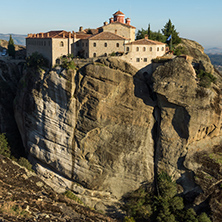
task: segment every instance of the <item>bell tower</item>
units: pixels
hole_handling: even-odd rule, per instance
[[[117,11],[114,15],[113,13],[114,19],[114,21],[119,21],[117,22],[124,23],[125,21],[125,14],[120,11]]]

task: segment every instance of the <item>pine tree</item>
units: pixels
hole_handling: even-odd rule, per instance
[[[179,34],[176,30],[174,25],[172,23],[170,19],[169,20],[168,22],[167,22],[162,30],[163,34],[168,38],[171,34],[172,38],[172,44],[177,44],[181,42],[181,40],[179,36]]]
[[[148,38],[151,39],[151,35],[150,24],[148,26]]]
[[[15,49],[14,42],[11,35],[10,36],[8,43],[8,52],[9,56],[13,56],[11,57],[15,58]]]

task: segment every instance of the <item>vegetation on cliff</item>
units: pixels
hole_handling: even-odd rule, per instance
[[[132,193],[128,195],[125,199],[126,203],[123,208],[129,216],[125,218],[125,221],[141,221],[170,222],[210,222],[210,219],[205,212],[197,215],[193,208],[188,208],[184,206],[183,198],[178,195],[177,186],[176,182],[172,181],[170,176],[166,173],[162,173],[158,175],[157,182],[157,186],[156,193],[152,191],[150,184],[148,187],[144,186]]]
[[[175,45],[176,45],[181,42],[181,40],[179,36],[179,34],[176,30],[175,26],[172,23],[170,19],[169,20],[165,25],[161,31],[163,32],[161,34],[160,29],[158,32],[152,31],[150,29],[150,23],[147,30],[143,29],[143,27],[140,31],[139,29],[136,35],[136,39],[141,39],[145,37],[147,34],[149,39],[159,41],[165,43],[170,43],[170,39],[169,41],[166,40],[170,37],[168,36],[171,36],[172,44]]]
[[[26,62],[26,63],[28,67],[32,67],[38,69],[42,67],[48,67],[49,63],[47,59],[41,54],[37,52],[34,52],[31,56],[27,57]]]
[[[10,57],[11,55],[14,59],[15,55],[15,47],[14,42],[11,35],[10,36],[8,43],[8,53]]]

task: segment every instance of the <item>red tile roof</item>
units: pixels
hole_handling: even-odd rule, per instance
[[[103,32],[99,33],[88,38],[90,40],[127,40],[127,38],[120,36],[110,32]]]
[[[124,13],[122,13],[119,9],[117,12],[112,15],[124,15]]]
[[[166,44],[161,42],[148,39],[143,38],[145,39],[141,39],[125,44],[128,45],[164,45]]]
[[[85,31],[86,34],[89,30],[91,30],[92,34],[94,35],[98,33],[98,29],[85,29],[84,31]]]
[[[74,38],[74,34],[73,33],[62,30],[63,31],[50,31],[45,33],[29,34],[27,38],[69,38],[71,33],[71,38]],[[78,33],[74,33],[76,34],[76,38],[81,39],[85,39],[91,37],[89,36],[93,36],[91,34],[87,34],[84,32],[76,32]]]
[[[97,29],[100,29],[106,26],[114,24],[120,24],[125,26],[130,27],[134,29],[136,29],[136,27],[130,25],[125,23],[117,22],[119,21],[116,21],[112,22],[106,25],[100,27]]]

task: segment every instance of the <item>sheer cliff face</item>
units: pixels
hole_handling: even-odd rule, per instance
[[[19,92],[15,101],[15,115],[23,140],[24,145],[29,153],[38,173],[44,177],[47,182],[61,191],[69,187],[87,196],[92,195],[96,199],[95,194],[89,194],[90,190],[101,191],[97,196],[106,195],[110,198],[118,200],[127,192],[137,189],[143,182],[152,181],[154,174],[154,148],[152,132],[155,121],[153,117],[154,106],[145,83],[140,78],[133,78],[137,71],[126,63],[116,60],[104,61],[93,64],[87,64],[76,72],[54,71],[47,73],[28,70],[21,82]],[[141,99],[135,96],[135,90],[145,98]],[[76,186],[73,182],[81,184],[85,189]]]
[[[61,191],[68,187],[79,193],[84,202],[99,209],[103,208],[103,204],[108,205],[113,201],[118,200],[126,193],[140,187],[143,183],[152,182],[157,172],[165,171],[175,178],[183,186],[184,194],[189,199],[189,193],[193,192],[192,201],[202,192],[209,187],[206,180],[197,186],[197,178],[194,178],[194,173],[201,175],[207,172],[206,164],[201,163],[197,157],[202,152],[210,153],[214,146],[219,145],[221,140],[221,77],[214,73],[218,81],[209,88],[203,88],[199,86],[195,71],[191,63],[182,58],[177,58],[157,68],[151,77],[139,72],[125,62],[114,59],[101,59],[95,63],[82,64],[78,71],[68,72],[57,70],[47,73],[28,70],[21,81],[19,90],[15,102],[15,115],[23,140],[24,145],[29,153],[38,173],[54,188]],[[206,200],[208,196],[203,196],[195,200],[197,205]],[[220,181],[221,177],[214,176],[215,181]],[[201,62],[205,68],[204,62],[209,63],[208,59]],[[76,182],[82,186],[76,186]]]

